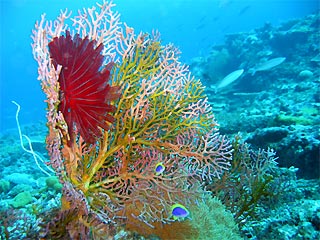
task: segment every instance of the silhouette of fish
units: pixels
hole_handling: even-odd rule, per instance
[[[239,11],[238,16],[240,16],[246,13],[251,7],[252,6],[248,5],[244,7]]]
[[[229,74],[225,77],[224,77],[222,81],[218,84],[217,89],[225,87],[229,85],[239,78],[243,73],[244,71],[244,69],[241,69],[234,71]]]
[[[257,72],[260,71],[265,71],[277,66],[283,62],[284,62],[286,58],[284,57],[277,57],[279,58],[274,58],[262,63],[257,65],[253,68],[249,69],[249,72],[251,72],[252,76]]]

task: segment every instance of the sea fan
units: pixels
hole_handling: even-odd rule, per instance
[[[78,33],[72,38],[68,30],[64,36],[56,37],[49,43],[50,56],[55,69],[60,64],[62,67],[59,77],[60,91],[60,98],[59,111],[61,111],[67,124],[70,137],[69,144],[75,137],[75,132],[79,133],[87,143],[93,143],[97,138],[101,136],[101,129],[108,129],[114,118],[108,113],[114,111],[115,107],[110,105],[110,101],[115,100],[119,97],[118,91],[119,87],[111,87],[108,83],[108,81],[113,63],[102,66],[104,57],[101,53],[103,47],[103,43],[96,47],[96,41],[89,41],[88,37],[81,39]]]

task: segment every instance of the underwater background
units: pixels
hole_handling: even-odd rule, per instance
[[[318,10],[319,4],[316,0],[251,1],[247,0],[202,0],[198,1],[186,0],[169,1],[163,0],[129,0],[125,1],[117,1],[117,10],[121,13],[122,21],[135,28],[137,32],[150,32],[154,29],[159,30],[164,43],[173,42],[182,52],[182,60],[189,63],[192,58],[209,55],[211,46],[223,43],[225,34],[247,31],[263,26],[267,22],[276,25],[293,18],[301,17],[314,12]],[[47,19],[53,19],[59,14],[60,10],[68,8],[74,12],[79,8],[85,8],[91,6],[95,1],[84,0],[80,1],[59,1],[50,0],[45,2],[34,0],[1,0],[1,7],[1,104],[0,133],[4,130],[15,126],[14,116],[15,111],[11,103],[12,99],[19,102],[24,110],[21,114],[21,124],[35,122],[44,119],[45,114],[44,109],[43,97],[37,78],[37,66],[32,56],[30,35],[36,21],[40,18],[41,14],[46,13]]]
[[[221,199],[223,204],[234,211],[233,215],[239,225],[241,238],[248,239],[320,239],[320,221],[320,163],[319,155],[320,139],[319,135],[320,119],[320,31],[319,0],[282,0],[278,1],[230,0],[128,0],[124,1],[117,0],[115,9],[121,14],[121,20],[134,28],[136,33],[159,30],[163,44],[172,43],[181,50],[181,62],[188,64],[192,74],[199,78],[206,87],[206,92],[221,133],[232,139],[239,137],[257,152],[247,150],[247,145],[239,145],[239,154],[245,152],[254,155],[263,149],[273,148],[276,153],[277,170],[267,169],[268,176],[272,176],[272,185],[266,177],[260,184],[269,186],[268,191],[261,193],[259,199],[253,199],[251,203],[240,202],[236,199],[227,199],[228,192],[220,190],[225,183],[208,184],[208,189]],[[96,1],[76,1],[0,0],[1,31],[0,50],[0,98],[0,208],[2,215],[0,222],[0,239],[5,238],[4,227],[8,222],[14,225],[15,237],[9,239],[27,239],[25,232],[16,219],[5,219],[17,209],[26,212],[25,221],[35,224],[37,213],[59,206],[56,195],[61,191],[61,186],[57,183],[57,179],[48,178],[35,166],[32,155],[28,155],[21,149],[15,116],[17,107],[10,101],[15,100],[22,106],[19,118],[23,133],[32,139],[34,149],[48,159],[44,141],[47,131],[45,124],[46,106],[37,73],[37,62],[33,59],[30,35],[36,21],[40,20],[41,14],[46,13],[46,19],[55,19],[63,8],[75,12],[79,9],[93,6]],[[242,174],[259,175],[253,167],[243,170]],[[242,179],[244,193],[252,183],[247,179]],[[43,204],[41,211],[36,207]],[[121,239],[131,239],[129,235]],[[281,195],[282,190],[287,194]],[[198,239],[212,239],[204,237]]]

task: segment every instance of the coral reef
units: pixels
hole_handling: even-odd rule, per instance
[[[225,172],[221,178],[207,184],[207,188],[216,196],[221,199],[226,206],[234,213],[235,220],[239,223],[242,224],[248,221],[248,218],[255,218],[256,210],[263,200],[272,198],[276,195],[280,195],[282,190],[275,189],[275,185],[279,184],[278,178],[275,169],[277,169],[277,165],[275,153],[272,149],[253,151],[248,144],[242,142],[239,136],[236,136],[233,142],[233,159],[230,171]]]
[[[251,32],[228,35],[223,46],[214,46],[212,54],[206,58],[195,59],[191,66],[194,73],[206,83],[207,88],[191,75],[187,66],[180,63],[178,49],[171,45],[162,46],[158,33],[136,35],[133,29],[122,23],[111,2],[104,2],[95,7],[81,10],[74,17],[66,10],[54,21],[46,21],[44,14],[33,32],[33,54],[39,65],[39,80],[47,98],[47,124],[39,123],[20,127],[17,119],[19,134],[8,132],[0,136],[0,176],[0,239],[241,239],[319,239],[320,186],[319,179],[305,180],[296,177],[318,178],[319,120],[319,47],[315,43],[319,35],[315,30],[319,21],[319,15],[311,15],[303,19],[290,21],[276,28],[268,24]],[[240,76],[229,76],[221,88],[216,88],[223,77],[238,69]],[[221,124],[219,131],[214,116]],[[185,211],[177,214],[177,206]],[[39,170],[39,164],[44,164],[44,168]],[[230,136],[231,142],[222,133]],[[243,138],[239,138],[239,130]]]
[[[179,62],[179,50],[171,45],[161,46],[158,34],[151,35],[143,34],[135,35],[134,30],[120,23],[119,14],[112,11],[113,3],[105,2],[96,8],[85,9],[72,19],[66,10],[53,22],[46,22],[44,16],[36,25],[33,35],[33,54],[39,65],[39,80],[47,97],[48,111],[47,116],[49,133],[46,140],[50,158],[50,165],[55,171],[62,185],[62,203],[61,210],[48,225],[45,237],[56,238],[66,237],[75,238],[86,238],[95,234],[97,239],[101,234],[113,236],[116,228],[123,225],[142,234],[164,233],[166,228],[182,236],[180,231],[187,222],[176,222],[171,209],[176,203],[189,208],[206,194],[202,186],[203,181],[218,178],[229,168],[233,150],[228,140],[219,133],[201,82],[192,77],[187,67]],[[156,169],[159,164],[165,168],[159,173]],[[71,30],[67,24],[70,18],[73,24]]]
[[[224,45],[218,46],[213,46],[213,52],[205,58],[195,59],[190,65],[194,74],[204,80],[205,84],[209,86],[207,94],[216,118],[221,124],[220,131],[225,134],[234,135],[241,131],[243,138],[255,148],[264,148],[271,147],[276,151],[279,157],[279,165],[283,167],[295,166],[300,169],[297,173],[299,177],[308,178],[318,178],[320,174],[319,149],[320,145],[319,128],[320,121],[319,117],[320,103],[319,81],[320,71],[318,58],[319,54],[319,14],[315,14],[283,23],[278,28],[269,24],[251,31],[227,35]],[[246,69],[243,74],[235,83],[217,91],[216,87],[221,79],[229,73],[240,68]],[[269,59],[279,59],[279,57],[286,58],[284,62],[279,65],[264,71],[258,72],[253,76],[249,70]],[[218,64],[220,72],[212,72],[211,67]],[[228,61],[221,61],[217,56],[228,56]],[[217,79],[207,76],[222,76]]]
[[[207,195],[202,201],[195,205],[191,209],[193,213],[191,224],[194,228],[198,229],[199,235],[197,238],[190,238],[193,239],[212,239],[210,240],[227,239],[234,240],[238,239],[242,239],[239,234],[239,229],[234,219],[234,216],[226,208],[218,198],[213,198]]]
[[[189,66],[195,75],[205,80],[205,84],[210,87],[206,89],[209,101],[216,118],[221,125],[220,132],[230,136],[239,136],[239,131],[243,141],[248,145],[238,148],[234,145],[233,159],[230,171],[225,172],[221,179],[216,179],[207,185],[213,192],[234,214],[240,225],[242,234],[248,239],[319,239],[319,229],[317,225],[319,210],[319,191],[320,161],[319,151],[320,143],[319,130],[320,124],[319,73],[319,13],[283,23],[278,27],[267,24],[261,28],[246,32],[227,35],[225,43],[220,46],[214,46],[211,54],[206,57],[194,59]],[[252,163],[261,161],[253,161],[255,155],[269,147],[277,152],[278,166],[261,175]],[[245,70],[242,76],[232,84],[216,91],[219,81],[230,72],[240,68]],[[252,76],[250,69],[269,59],[274,59],[279,57],[286,58],[284,62],[279,65],[264,71],[258,71]],[[213,73],[210,66],[218,64],[220,73]],[[228,61],[219,61],[215,56],[228,55]]]

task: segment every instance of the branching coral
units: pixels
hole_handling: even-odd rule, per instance
[[[212,191],[213,195],[218,196],[223,202],[233,213],[237,222],[243,224],[250,218],[254,218],[258,206],[265,198],[274,198],[277,193],[272,185],[276,185],[276,177],[275,170],[277,166],[275,152],[271,149],[266,150],[262,149],[255,151],[247,144],[242,142],[239,136],[236,136],[233,142],[233,160],[229,171],[224,172],[222,177],[208,184],[207,189]]]
[[[64,186],[63,210],[85,208],[75,212],[79,220],[93,216],[101,222],[115,224],[134,219],[153,229],[158,222],[165,224],[174,221],[170,209],[173,204],[178,203],[187,206],[203,196],[202,180],[218,177],[229,167],[232,154],[231,146],[227,140],[217,132],[215,121],[204,93],[204,88],[199,80],[193,78],[185,65],[179,63],[179,51],[173,45],[161,46],[158,35],[135,34],[133,29],[120,23],[119,14],[112,12],[113,3],[104,2],[98,9],[85,9],[72,19],[73,25],[71,29],[66,23],[70,16],[67,11],[61,13],[55,22],[46,22],[43,16],[33,33],[33,54],[39,65],[39,79],[47,96],[48,109],[47,113],[49,133],[47,137],[47,143],[52,165]],[[81,125],[74,119],[68,117],[68,112],[60,108],[64,100],[61,95],[63,87],[59,81],[64,66],[50,58],[48,46],[56,39],[64,35],[68,36],[70,31],[76,40],[79,36],[97,47],[103,44],[102,53],[104,57],[103,66],[110,62],[115,63],[110,76],[112,89],[118,86],[121,96],[118,100],[111,98],[109,103],[115,106],[114,113],[109,113],[114,121],[107,129],[100,118],[96,125],[101,128],[101,138],[94,128],[89,129],[97,139],[93,140],[81,130]],[[160,162],[164,167],[164,171],[159,174],[155,168]],[[102,113],[105,122],[111,119]]]

